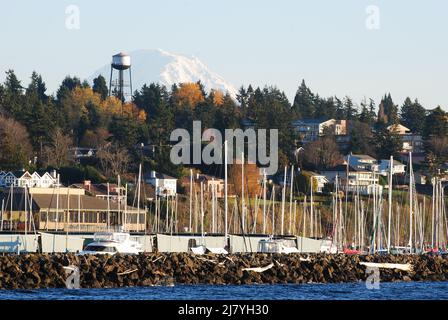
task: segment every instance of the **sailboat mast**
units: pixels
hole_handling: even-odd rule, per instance
[[[283,186],[282,193],[282,200],[281,219],[281,233],[283,236],[284,232],[284,220],[285,206],[285,202],[286,184],[287,168],[285,165],[284,172]]]
[[[56,231],[58,231],[59,217],[59,195],[60,191],[59,174],[58,175],[57,188],[56,205],[56,222],[55,227]]]
[[[110,226],[110,185],[108,181],[107,183],[107,230],[109,230]]]
[[[2,198],[1,214],[1,220],[0,231],[3,231],[4,219],[4,210],[5,200],[3,199]]]
[[[412,253],[413,245],[413,239],[412,235],[413,231],[413,179],[412,158],[412,152],[409,152],[409,165],[410,169],[409,186],[409,218],[410,216],[409,223],[409,241],[410,253]]]
[[[389,168],[389,185],[388,204],[388,232],[387,247],[388,253],[390,253],[391,235],[391,226],[392,206],[392,188],[393,168],[393,156],[390,157]]]
[[[433,182],[432,202],[432,210],[431,231],[431,249],[435,248],[434,247],[434,231],[435,211],[435,207],[436,189],[437,178],[438,177],[434,178],[432,182]]]
[[[263,170],[263,234],[267,233],[266,232],[266,172],[264,168]]]
[[[290,185],[290,196],[289,213],[289,226],[288,233],[291,234],[292,220],[292,210],[293,202],[292,204],[293,194],[293,181],[294,165],[292,165],[291,168]]]
[[[212,195],[212,233],[215,233],[216,229],[215,231],[215,188],[214,178],[212,178],[212,191],[211,189]]]
[[[315,236],[314,231],[314,223],[315,225],[314,216],[313,197],[313,177],[311,174],[310,179],[310,231],[311,229],[310,237],[311,237]]]
[[[242,220],[242,233],[245,233],[245,209],[244,190],[244,152],[242,152],[241,157],[241,202]]]
[[[224,225],[225,233],[225,242],[227,247],[228,231],[228,183],[227,178],[228,180],[227,173],[227,140],[225,140],[224,143],[224,176],[225,174],[224,181],[224,190],[225,194],[224,201],[224,208],[225,212],[224,214],[225,218],[224,221],[225,227]]]
[[[140,231],[140,202],[141,184],[142,166],[142,165],[140,162],[139,169],[138,183],[137,198],[137,230]],[[128,205],[126,204],[125,204],[126,206]]]
[[[11,183],[10,192],[10,197],[11,201],[10,206],[10,214],[9,219],[10,217],[9,221],[10,219],[9,225],[9,229],[12,230],[12,220],[13,204],[13,186]],[[47,216],[48,218],[48,215]]]
[[[27,233],[28,215],[27,198],[27,185],[25,185],[24,190],[24,198],[25,214],[25,238],[26,240]],[[25,249],[26,251],[26,248]]]
[[[205,245],[204,240],[204,210],[203,199],[204,201],[203,194],[203,183],[201,180],[200,185],[200,192],[201,200],[200,198],[201,204],[200,202],[201,214],[201,235],[202,245]]]
[[[189,231],[191,234],[192,230],[192,205],[193,187],[193,171],[194,170],[190,169],[190,189],[189,206]]]
[[[275,187],[273,184],[272,189],[272,221],[272,235],[276,234],[275,233]]]

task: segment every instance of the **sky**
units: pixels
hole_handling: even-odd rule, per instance
[[[338,0],[290,0],[174,0],[154,1],[78,0],[64,1],[0,0],[0,82],[4,80],[6,70],[13,69],[25,85],[33,70],[43,75],[50,93],[55,91],[66,75],[75,75],[83,79],[88,77],[96,70],[110,61],[112,55],[120,51],[160,48],[170,52],[196,56],[212,70],[237,87],[273,85],[284,91],[291,100],[303,78],[312,90],[322,96],[350,96],[358,103],[364,98],[372,98],[378,103],[384,94],[390,92],[396,104],[401,105],[406,97],[417,98],[428,110],[439,105],[448,111],[448,0]],[[79,10],[79,26],[76,22],[72,4]]]

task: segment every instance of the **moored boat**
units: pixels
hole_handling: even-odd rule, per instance
[[[99,233],[94,233],[94,241],[88,244],[80,254],[108,254],[113,255],[117,253],[126,254],[138,254],[143,252],[141,244],[139,242],[130,240],[130,234],[125,232],[103,232]]]

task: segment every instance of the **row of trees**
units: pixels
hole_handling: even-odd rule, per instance
[[[439,160],[448,155],[448,151],[440,152],[438,148],[443,141],[433,141],[436,134],[447,136],[446,113],[439,107],[428,112],[418,101],[407,98],[400,109],[393,101],[390,94],[384,96],[377,109],[373,99],[356,104],[348,97],[341,99],[335,97],[323,98],[311,91],[302,80],[292,104],[288,100],[285,93],[274,87],[254,88],[250,86],[240,89],[235,101],[232,97],[217,90],[206,91],[201,83],[185,83],[174,85],[170,88],[152,83],[134,92],[132,103],[123,103],[114,96],[109,96],[105,79],[101,75],[94,80],[92,86],[76,77],[65,77],[55,95],[49,95],[42,77],[34,71],[26,88],[11,69],[6,74],[6,80],[0,87],[0,162],[2,167],[8,169],[18,169],[26,167],[45,168],[49,166],[59,168],[69,165],[68,151],[72,146],[91,147],[98,149],[98,160],[90,166],[100,168],[103,174],[110,176],[130,170],[136,170],[139,162],[143,162],[146,166],[178,176],[182,175],[183,170],[169,161],[169,137],[174,128],[184,128],[191,131],[193,120],[200,120],[203,128],[215,128],[223,132],[227,128],[241,128],[243,119],[251,119],[257,128],[279,129],[279,162],[281,166],[296,161],[296,151],[300,144],[291,124],[293,118],[332,118],[349,120],[350,145],[347,151],[360,152],[382,157],[398,153],[400,138],[386,129],[388,125],[400,122],[416,133],[422,134],[428,142],[428,151],[433,146],[432,155]],[[308,152],[304,163],[312,169],[335,164],[341,157],[335,138],[328,133],[309,147],[314,152]],[[143,146],[151,146],[154,151],[149,158],[145,156],[147,149]]]

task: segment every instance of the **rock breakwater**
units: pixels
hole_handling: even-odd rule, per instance
[[[138,255],[89,255],[83,256],[67,253],[69,254],[29,254],[0,256],[0,289],[64,288],[69,274],[66,267],[76,267],[79,271],[79,284],[81,288],[98,288],[182,284],[210,284],[301,283],[333,283],[365,281],[369,275],[366,271],[366,267],[359,262],[391,263],[398,264],[408,263],[412,265],[411,272],[397,269],[380,269],[380,280],[384,282],[397,281],[448,281],[448,257],[436,255],[373,255],[359,256],[355,255],[301,254],[260,254],[203,255],[199,256],[186,253],[146,253]]]

